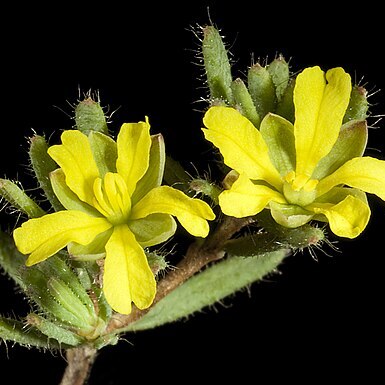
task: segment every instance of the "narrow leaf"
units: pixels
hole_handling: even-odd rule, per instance
[[[178,320],[215,303],[227,296],[261,279],[268,274],[274,272],[277,267],[289,253],[285,248],[274,252],[260,254],[254,257],[247,258],[239,257],[228,258],[208,268],[202,272],[194,276],[176,289],[154,306],[147,314],[138,321],[128,327],[126,331],[135,331],[149,329],[171,322]]]
[[[59,326],[59,324],[50,321],[36,314],[32,313],[27,316],[27,324],[33,326],[39,330],[51,340],[53,339],[57,341],[61,344],[64,344],[72,346],[76,346],[84,342],[84,339],[72,332]]]
[[[0,316],[0,339],[7,341],[12,341],[24,346],[29,347],[33,346],[43,348],[60,348],[59,344],[56,343],[56,341],[48,341],[47,337],[41,333],[31,328],[25,328],[25,326],[22,322]]]

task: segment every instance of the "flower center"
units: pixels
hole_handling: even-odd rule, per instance
[[[315,200],[316,196],[316,187],[319,181],[315,179],[311,179],[304,175],[297,175],[294,171],[290,171],[284,178],[284,182],[283,191],[285,197],[289,203],[294,204],[300,206],[306,206],[310,204]]]
[[[125,223],[128,219],[131,209],[131,200],[125,181],[119,174],[109,172],[105,174],[104,178],[96,178],[93,187],[94,195],[93,202],[94,206],[102,215],[106,217],[108,221],[114,225]]]

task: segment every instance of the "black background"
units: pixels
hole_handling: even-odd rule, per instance
[[[213,21],[222,30],[234,56],[234,73],[242,77],[251,61],[251,53],[257,58],[273,58],[280,52],[290,61],[292,72],[317,64],[326,69],[341,65],[373,93],[384,88],[383,60],[379,56],[384,47],[381,11],[367,2],[360,8],[323,6],[313,3],[306,8],[290,3],[283,7],[274,1],[263,4],[240,0],[234,3],[217,1],[165,2],[117,5],[113,3],[74,5],[57,3],[50,9],[38,7],[8,9],[2,13],[1,48],[2,52],[1,105],[0,175],[20,179],[25,186],[34,186],[27,170],[26,139],[35,131],[57,139],[59,130],[72,127],[70,104],[89,88],[99,91],[102,103],[113,113],[111,127],[115,132],[123,121],[138,121],[149,115],[153,133],[161,132],[165,136],[168,153],[181,161],[204,165],[208,150],[199,129],[205,104],[196,102],[207,94],[200,79],[203,73],[195,52],[199,43],[192,30]],[[313,383],[317,380],[346,382],[354,378],[368,384],[380,375],[380,357],[376,351],[384,345],[384,318],[382,314],[384,286],[383,266],[384,203],[375,197],[369,197],[373,213],[370,224],[358,240],[338,242],[339,253],[326,246],[327,255],[317,250],[317,262],[307,252],[290,257],[280,268],[280,274],[252,287],[249,294],[245,291],[225,300],[224,304],[196,315],[189,320],[128,336],[116,346],[101,351],[90,381],[91,385],[130,383],[134,380],[180,382],[205,380],[222,381],[232,378],[241,383],[251,380],[257,383],[273,383],[280,378],[300,382]],[[65,366],[65,360],[59,355],[0,344],[0,382],[9,375],[15,385],[27,381],[57,385]],[[0,276],[0,314],[26,314],[28,307],[14,291],[12,283]],[[384,159],[385,139],[383,123],[374,116],[368,122],[379,127],[370,130],[368,154]],[[370,97],[372,115],[383,114],[385,107],[383,90]],[[2,229],[12,228],[14,221],[3,212],[1,216]]]

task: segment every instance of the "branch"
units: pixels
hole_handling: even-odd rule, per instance
[[[67,350],[66,356],[67,360],[67,365],[60,385],[81,385],[85,384],[87,380],[92,366],[96,358],[97,354],[97,350],[93,348],[86,346],[74,348]]]
[[[197,241],[190,245],[185,256],[176,267],[173,271],[170,272],[158,283],[156,296],[151,307],[143,310],[134,307],[132,312],[128,315],[115,314],[112,318],[105,332],[107,334],[114,332],[138,320],[150,310],[154,305],[196,273],[200,271],[202,268],[210,263],[221,259],[225,256],[224,247],[225,243],[244,227],[254,222],[253,218],[242,218],[224,217],[223,221],[212,234],[202,242]]]

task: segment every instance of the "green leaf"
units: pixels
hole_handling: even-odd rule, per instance
[[[202,51],[207,79],[212,99],[223,99],[231,104],[233,99],[231,87],[232,80],[231,69],[226,48],[218,31],[212,26],[208,26],[203,29]]]
[[[43,136],[36,135],[30,139],[30,145],[29,154],[30,158],[32,167],[37,178],[40,186],[43,190],[47,198],[56,212],[63,209],[63,207],[57,198],[52,188],[51,182],[49,176],[51,172],[58,168],[57,164],[53,160],[47,153],[48,145]]]
[[[233,81],[231,86],[233,93],[234,98],[235,106],[243,115],[253,123],[256,128],[259,128],[260,122],[261,120],[258,114],[257,110],[246,86],[241,79],[237,78],[237,79]]]
[[[229,258],[215,264],[194,276],[173,291],[158,303],[144,316],[139,320],[128,327],[125,331],[135,331],[149,329],[174,321],[187,316],[219,301],[225,297],[261,279],[266,275],[275,271],[277,267],[290,252],[283,249],[269,253],[264,253],[250,258],[237,257]]]
[[[275,108],[276,98],[276,93],[274,84],[270,74],[268,70],[264,67],[257,63],[251,67],[248,72],[248,87],[250,94],[252,98],[260,119],[263,119],[266,114],[270,112],[274,112]]]

